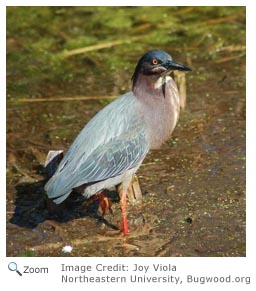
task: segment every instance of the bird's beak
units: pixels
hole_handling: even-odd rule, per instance
[[[192,69],[187,66],[178,63],[170,60],[169,60],[163,64],[161,65],[164,67],[169,71],[177,70],[184,71],[192,71]]]

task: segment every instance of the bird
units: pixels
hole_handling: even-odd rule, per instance
[[[175,70],[184,71],[191,71],[190,67],[174,61],[171,55],[164,51],[156,49],[147,52],[139,59],[131,79],[132,84],[131,91],[120,96],[110,103],[96,114],[84,127],[75,139],[64,156],[57,169],[45,186],[45,190],[49,198],[56,204],[62,203],[70,194],[74,190],[83,188],[83,195],[87,198],[97,196],[102,197],[104,190],[121,184],[120,200],[122,215],[122,230],[124,235],[128,236],[128,223],[126,207],[127,192],[134,175],[141,165],[148,152],[152,149],[159,148],[165,141],[169,139],[178,121],[180,110],[180,101],[178,89],[170,73]]]

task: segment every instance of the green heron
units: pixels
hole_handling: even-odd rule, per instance
[[[175,70],[190,71],[190,67],[174,62],[169,54],[160,50],[153,50],[146,53],[139,61],[132,77],[132,91],[121,96],[109,104],[94,116],[85,126],[76,138],[63,158],[54,174],[44,187],[49,197],[57,204],[64,201],[74,189],[83,187],[83,195],[88,198],[96,194],[100,196],[103,190],[120,184],[121,193],[120,197],[122,214],[123,232],[128,234],[128,225],[126,209],[127,192],[133,176],[136,172],[150,149],[157,148],[169,138],[175,127],[179,117],[180,107],[180,100],[177,87],[169,72]]]

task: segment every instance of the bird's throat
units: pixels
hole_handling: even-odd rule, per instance
[[[167,98],[169,85],[167,84],[173,82],[171,76],[165,74],[165,75],[156,76],[154,75],[147,76],[143,75],[138,75],[136,82],[133,87],[133,93],[140,99],[147,99],[147,101],[152,100],[150,99],[156,100],[163,99]]]
[[[171,77],[166,75],[162,75],[164,76],[160,76],[157,80],[154,85],[154,89],[159,89],[164,86],[165,86],[165,85],[169,80],[170,82]]]
[[[166,95],[166,84],[169,80],[170,82],[171,77],[167,75],[163,75],[159,77],[154,85],[154,89],[157,90],[161,89],[162,91],[163,96],[165,99]]]

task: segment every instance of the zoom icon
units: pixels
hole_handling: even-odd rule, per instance
[[[21,277],[22,275],[22,274],[18,269],[18,267],[16,263],[14,262],[10,262],[8,265],[8,269],[11,271],[16,271],[16,273],[18,273]]]

